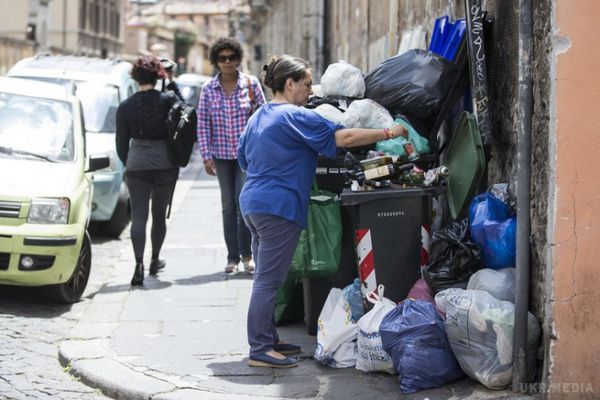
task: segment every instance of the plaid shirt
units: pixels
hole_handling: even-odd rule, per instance
[[[247,78],[249,77],[257,105],[265,104],[265,98],[261,86],[256,77],[239,72],[237,84],[230,97],[226,96],[219,80],[220,72],[203,87],[197,112],[198,118],[198,142],[203,160],[218,159],[236,159],[238,140],[243,131],[250,116],[250,103]]]

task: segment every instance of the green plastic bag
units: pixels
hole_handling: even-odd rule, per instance
[[[414,143],[418,154],[430,154],[430,148],[428,140],[420,135],[410,124],[401,118],[396,118],[395,123],[401,125],[407,129],[409,137]],[[388,154],[401,156],[402,157],[407,155],[402,145],[403,138],[395,138],[393,139],[385,140],[376,143],[376,151],[383,152]]]
[[[337,196],[331,192],[319,189],[314,182],[308,212],[308,226],[301,233],[297,247],[295,251],[288,275],[295,278],[319,278],[328,276],[338,271],[341,254],[341,243],[342,235],[340,206]]]
[[[275,317],[276,325],[278,326],[302,320],[304,316],[303,291],[302,284],[298,279],[288,277],[277,293],[275,303]]]

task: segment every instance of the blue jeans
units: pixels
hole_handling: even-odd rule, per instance
[[[286,279],[288,271],[301,231],[301,227],[293,222],[276,216],[264,214],[250,214],[245,219],[252,234],[252,246],[256,267],[247,320],[248,341],[250,345],[250,357],[273,350],[273,345],[279,341],[274,317],[276,293]]]
[[[236,159],[232,160],[219,159],[215,159],[216,172],[220,188],[221,194],[222,213],[224,234],[228,255],[226,261],[238,263],[240,260],[240,254],[243,258],[252,256],[251,247],[251,235],[241,215],[239,204],[239,198],[241,191],[246,179],[246,175],[241,169]]]

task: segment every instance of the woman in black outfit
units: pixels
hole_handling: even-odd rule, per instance
[[[166,119],[168,111],[174,99],[154,89],[157,80],[164,78],[164,71],[159,60],[149,55],[138,59],[132,67],[131,76],[140,84],[140,91],[134,94],[121,103],[117,111],[116,145],[118,156],[126,167],[126,180],[131,200],[131,237],[136,261],[134,274],[131,282],[131,286],[142,285],[144,278],[144,266],[143,259],[146,237],[146,227],[149,211],[149,204],[152,197],[152,226],[151,230],[152,258],[148,272],[153,275],[165,267],[165,261],[158,258],[166,233],[166,213],[178,176],[179,170],[171,160],[166,139],[167,135]]]

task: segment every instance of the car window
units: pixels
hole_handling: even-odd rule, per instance
[[[84,112],[85,125],[87,130],[92,132],[107,133],[112,133],[116,132],[116,113],[119,103],[119,92],[116,86],[101,84],[97,84],[93,82],[77,82],[76,95],[81,102]]]
[[[180,91],[185,102],[190,105],[196,108],[198,107],[199,99],[202,86],[195,85],[189,85],[185,83],[181,84],[178,84]]]
[[[0,146],[4,149],[0,153],[0,157],[14,157],[18,158],[31,157],[42,160],[46,159],[50,161],[73,161],[75,156],[75,149],[73,127],[73,114],[71,104],[64,102],[6,93],[0,93]]]

